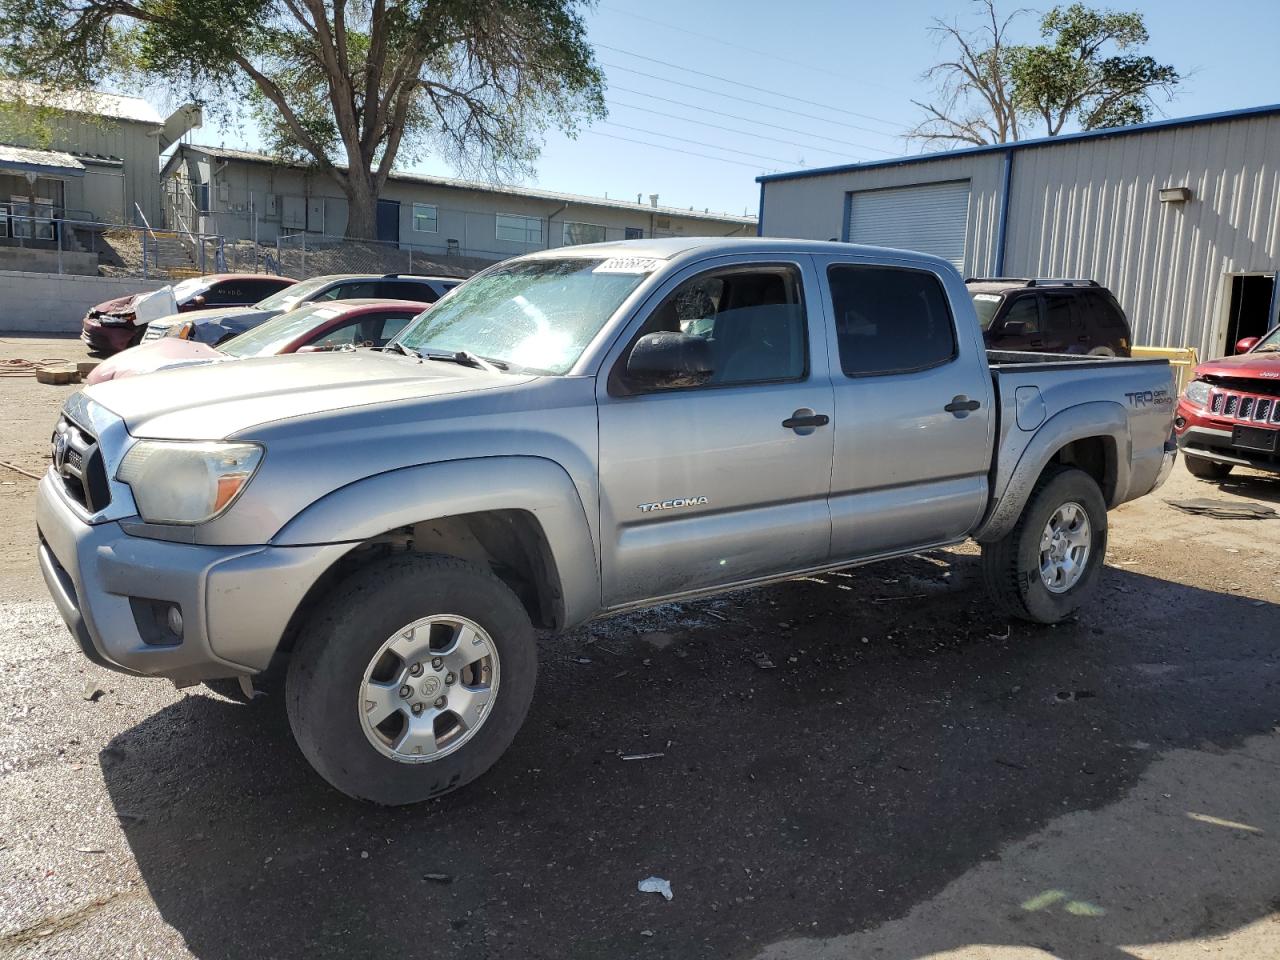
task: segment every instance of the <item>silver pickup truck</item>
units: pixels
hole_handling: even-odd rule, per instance
[[[251,359],[99,384],[70,397],[55,432],[52,466],[38,487],[39,562],[58,608],[88,658],[106,668],[188,684],[205,681],[250,693],[261,675],[283,668],[288,715],[300,749],[329,784],[352,796],[392,805],[418,801],[461,787],[490,767],[510,744],[530,705],[536,674],[535,627],[557,632],[607,614],[976,539],[992,600],[1011,615],[1047,624],[1071,615],[1093,592],[1103,568],[1109,508],[1153,491],[1173,466],[1171,371],[1165,362],[986,353],[967,288],[949,263],[923,255],[843,244],[776,240],[662,239],[551,250],[497,264],[449,294],[383,351]]]

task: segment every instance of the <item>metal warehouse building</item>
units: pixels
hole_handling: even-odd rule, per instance
[[[1202,357],[1225,354],[1239,337],[1259,334],[1277,323],[1280,306],[1280,104],[1263,107],[1006,144],[760,177],[760,234],[770,236],[841,240],[919,250],[948,258],[967,276],[1090,277],[1111,288],[1128,313],[1137,344],[1198,348]]]

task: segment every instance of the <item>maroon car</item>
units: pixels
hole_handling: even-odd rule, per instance
[[[249,306],[296,282],[292,278],[263,274],[213,274],[184,280],[171,287],[176,313],[218,307]],[[136,315],[138,299],[148,296],[149,291],[116,298],[99,304],[90,309],[82,322],[81,338],[92,351],[107,355],[116,353],[139,342],[146,328],[145,323],[138,324]]]
[[[295,353],[318,352],[363,347],[382,348],[413,319],[429,309],[430,303],[374,298],[304,304],[293,310],[279,315],[246,332],[213,346],[176,337],[167,337],[131,348],[99,364],[88,377],[89,384],[158,371],[167,368],[227,360]]]

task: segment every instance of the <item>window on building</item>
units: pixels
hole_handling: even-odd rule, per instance
[[[413,203],[412,207],[413,215],[413,230],[417,232],[437,233],[437,208],[434,204]]]
[[[957,355],[953,322],[941,284],[936,276],[925,271],[854,265],[833,265],[828,270],[841,367],[847,377],[912,372],[946,363]]]
[[[606,230],[604,226],[589,223],[566,221],[563,225],[563,238],[562,242],[564,246],[592,243],[604,242],[606,238]]]
[[[624,236],[625,240],[643,239],[644,235],[644,231],[643,228],[637,227],[626,227],[624,230]]]
[[[543,241],[543,223],[542,218],[517,215],[496,214],[496,239],[517,243],[542,245]]]

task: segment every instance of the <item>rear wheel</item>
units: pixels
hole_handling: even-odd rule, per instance
[[[1103,567],[1107,538],[1106,505],[1096,480],[1080,469],[1059,466],[1048,468],[1039,480],[1013,529],[1002,540],[982,545],[982,569],[987,589],[999,607],[1010,616],[1039,623],[1056,623],[1072,615],[1095,591]]]
[[[524,607],[508,587],[487,571],[451,557],[405,556],[369,566],[350,577],[309,620],[290,660],[285,700],[296,741],[311,764],[331,785],[350,796],[387,805],[414,803],[455,790],[484,773],[510,745],[530,706],[536,674],[536,649],[532,626]]]
[[[1096,346],[1088,351],[1088,355],[1099,357],[1115,357],[1116,353],[1110,346]]]
[[[1193,455],[1184,455],[1184,461],[1189,472],[1194,476],[1200,479],[1210,481],[1221,481],[1226,479],[1232,471],[1233,465],[1228,463],[1224,463]]]

